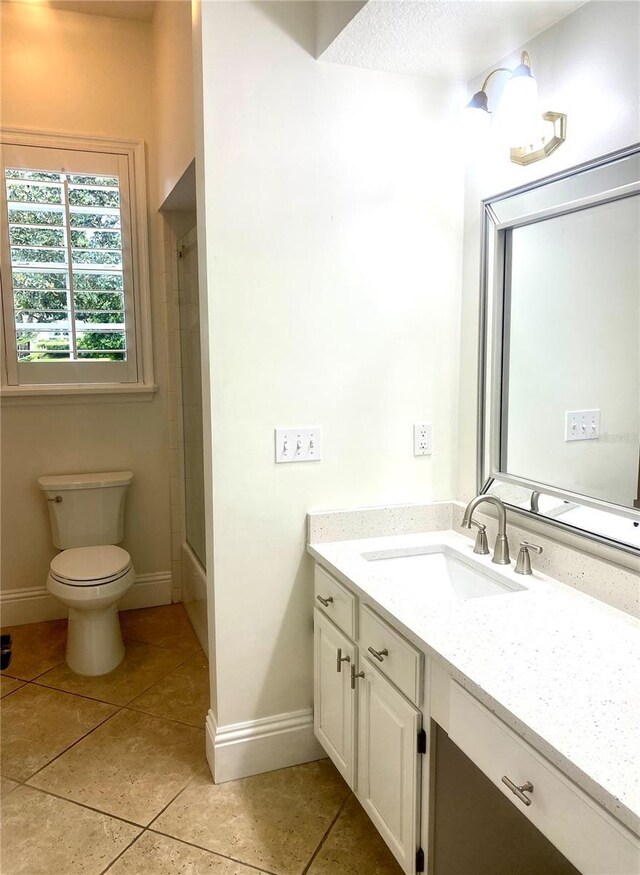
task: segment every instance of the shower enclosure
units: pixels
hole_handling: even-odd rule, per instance
[[[184,539],[182,556],[183,600],[192,623],[204,648],[207,635],[206,597],[206,545],[204,491],[201,358],[198,275],[197,229],[194,228],[178,240],[178,296],[182,405],[182,432],[181,436],[183,472],[184,516]]]

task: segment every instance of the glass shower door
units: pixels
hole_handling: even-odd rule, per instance
[[[198,276],[197,232],[195,228],[179,240],[179,260],[178,264],[181,372],[183,411],[183,428],[185,519],[186,539],[201,565],[206,568],[203,450],[201,357]]]

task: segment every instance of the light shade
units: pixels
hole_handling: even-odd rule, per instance
[[[487,95],[484,91],[476,92],[461,114],[459,135],[463,145],[465,156],[468,162],[479,159],[488,147],[490,139],[491,125],[491,115],[488,109]]]
[[[525,145],[533,142],[538,134],[540,113],[538,106],[538,93],[537,84],[528,65],[522,62],[515,70],[506,84],[500,103],[500,112],[503,129],[508,136],[511,145]]]

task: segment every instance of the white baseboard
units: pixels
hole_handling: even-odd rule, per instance
[[[281,714],[248,722],[223,726],[217,726],[213,713],[209,710],[206,723],[206,755],[215,783],[220,783],[320,759],[326,757],[325,752],[315,737],[313,730],[313,709],[306,709],[300,711]]]
[[[44,587],[37,588],[7,590],[0,593],[0,607],[1,625],[12,626],[63,618],[67,615],[66,608]],[[122,610],[170,604],[172,588],[171,572],[156,572],[152,573],[137,575],[135,583],[121,601],[118,607]]]
[[[122,599],[119,604],[119,610],[126,610],[172,604],[172,576],[170,571],[165,572],[158,572],[141,575],[137,575],[135,583]]]

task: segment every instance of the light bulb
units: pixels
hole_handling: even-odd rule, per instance
[[[530,71],[526,65],[520,65],[506,84],[500,103],[501,126],[511,146],[522,146],[531,144],[539,135],[540,119],[537,84]]]

